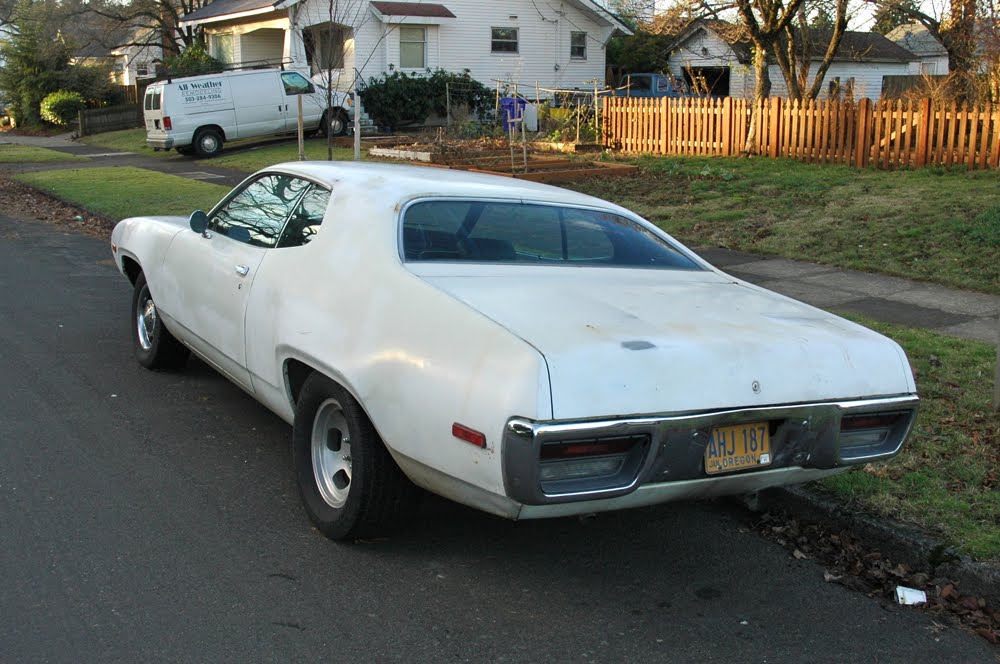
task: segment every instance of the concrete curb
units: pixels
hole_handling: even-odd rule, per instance
[[[832,525],[840,529],[848,530],[872,547],[878,549],[895,561],[903,563],[912,569],[925,571],[934,576],[947,578],[957,584],[960,592],[985,598],[992,607],[1000,606],[1000,570],[976,561],[965,555],[960,555],[944,543],[917,527],[888,519],[850,510],[847,506],[806,487],[793,486],[770,489],[760,492],[747,506],[753,511],[783,511],[805,520]]]

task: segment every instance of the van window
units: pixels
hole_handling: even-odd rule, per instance
[[[315,93],[315,88],[311,82],[299,73],[295,72],[288,72],[280,74],[286,95],[297,95],[311,93]]]
[[[152,110],[161,110],[161,96],[162,88],[157,88],[153,91],[152,100]]]
[[[152,102],[153,90],[148,90],[144,96],[144,110],[151,110],[152,106]]]

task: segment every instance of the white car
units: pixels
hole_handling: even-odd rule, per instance
[[[723,274],[641,217],[611,203],[551,186],[464,172],[381,164],[298,162],[268,168],[247,179],[206,215],[127,218],[112,231],[112,251],[120,270],[134,285],[132,325],[136,357],[149,369],[178,368],[192,351],[292,425],[294,467],[306,511],[319,530],[336,540],[384,531],[413,511],[419,487],[491,513],[514,519],[553,517],[648,505],[681,498],[739,493],[820,478],[857,464],[893,456],[904,445],[919,401],[907,357],[896,343],[856,324]]]

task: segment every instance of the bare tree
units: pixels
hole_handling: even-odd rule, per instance
[[[833,0],[833,13],[830,17],[829,24],[825,21],[817,25],[811,24],[809,18],[809,6],[804,4],[800,7],[797,19],[785,27],[783,36],[774,50],[774,57],[787,85],[789,98],[797,100],[815,99],[821,91],[828,70],[841,45],[849,21],[848,0]],[[814,73],[811,68],[814,57],[821,47],[824,53]],[[826,8],[813,5],[812,9],[817,12]]]
[[[916,5],[906,0],[867,0],[883,10],[891,10],[908,17],[924,26],[932,36],[940,42],[948,53],[950,70],[958,77],[965,96],[969,98],[975,98],[975,79],[978,64],[976,55],[977,41],[977,19],[988,23],[991,12],[995,15],[995,9],[991,0],[949,0],[948,8],[939,15],[925,11],[922,5]],[[980,2],[984,11],[980,13]]]

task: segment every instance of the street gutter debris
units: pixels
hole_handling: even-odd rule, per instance
[[[858,537],[845,529],[834,529],[821,524],[802,521],[766,511],[751,524],[752,529],[786,549],[796,560],[811,559],[824,568],[824,580],[890,603],[897,603],[897,588],[901,586],[909,599],[919,592],[924,595],[925,603],[901,602],[914,610],[925,612],[937,620],[957,623],[994,644],[1000,644],[1000,610],[990,606],[985,598],[959,592],[958,582],[926,570],[911,569],[908,565],[893,561],[877,549],[871,549]]]

